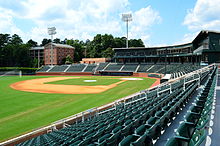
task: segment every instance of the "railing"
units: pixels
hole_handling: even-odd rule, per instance
[[[157,86],[144,90],[141,91],[125,97],[117,100],[113,102],[106,105],[104,105],[100,107],[90,109],[79,113],[60,120],[54,122],[48,126],[38,129],[23,135],[17,137],[6,141],[1,143],[0,144],[1,145],[8,145],[14,143],[16,143],[16,141],[27,140],[27,137],[30,137],[34,135],[40,135],[39,133],[43,132],[45,131],[50,132],[57,129],[58,126],[62,125],[62,127],[64,127],[69,124],[67,123],[74,120],[76,123],[79,118],[81,121],[84,121],[85,117],[92,114],[94,115],[97,114],[102,114],[109,111],[105,109],[107,109],[113,107],[119,104],[120,103],[125,103],[129,99],[134,98],[135,96],[144,94],[146,95],[152,91],[157,91],[157,95],[159,95],[161,93],[168,91],[172,92],[172,90],[171,85],[183,79],[184,80],[195,75],[199,75],[198,77],[198,78],[193,78],[192,80],[184,82],[184,88],[186,84],[192,82],[196,80],[201,80],[200,77],[201,78],[200,74],[204,73],[205,72],[210,72],[213,66],[215,66],[215,64],[210,64],[212,65],[207,66],[187,74],[177,78],[173,79],[170,80],[170,81],[160,84]],[[146,100],[147,96],[144,97],[137,100],[126,103],[127,104],[128,104],[141,100],[145,98]],[[161,90],[160,90],[163,86],[167,86],[168,88]]]

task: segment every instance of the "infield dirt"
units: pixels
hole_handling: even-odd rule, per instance
[[[51,78],[45,78],[28,80],[17,82],[10,85],[10,87],[16,90],[26,91],[30,92],[47,93],[51,93],[70,94],[91,94],[100,93],[110,89],[117,86],[119,84],[126,81],[127,80],[123,80],[113,84],[109,85],[101,85],[91,86],[73,85],[66,85],[50,84],[46,84],[44,83],[56,81],[70,79],[79,78],[81,77],[53,77]]]

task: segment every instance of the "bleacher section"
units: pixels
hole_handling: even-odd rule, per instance
[[[101,71],[109,64],[107,63],[99,63],[98,66],[97,71]]]
[[[50,69],[50,66],[44,66],[39,70],[37,71],[39,72],[45,72]]]
[[[84,64],[74,64],[73,66],[72,64],[66,72],[82,72],[86,65]]]
[[[119,71],[124,64],[122,64],[110,63],[105,70],[106,71]]]
[[[139,72],[147,72],[147,71],[151,66],[152,68],[152,65],[144,64],[140,64],[140,66],[138,70],[136,71]]]
[[[204,87],[201,92],[196,98],[196,99],[193,104],[192,104],[188,110],[187,114],[185,116],[185,120],[181,122],[181,123],[176,131],[176,135],[175,136],[170,138],[166,145],[169,146],[178,145],[182,145],[197,146],[204,142],[208,132],[207,129],[208,124],[211,118],[212,105],[214,101],[214,94],[216,83],[216,78],[217,76],[214,69],[213,73],[214,72],[209,78],[205,84]]]
[[[52,72],[64,72],[65,70],[68,66],[66,65],[63,65],[59,66],[55,66],[49,71]]]
[[[93,70],[97,65],[95,64],[88,64],[88,65],[84,71],[85,72],[92,72]]]
[[[24,145],[77,145],[81,146],[88,145],[106,145],[110,146],[113,145],[126,146],[130,145],[139,146],[145,145],[150,146],[154,144],[167,128],[168,129],[169,125],[175,121],[175,117],[185,108],[193,94],[201,83],[205,81],[204,88],[197,98],[194,106],[193,104],[186,116],[185,121],[181,124],[176,133],[176,136],[172,138],[168,141],[167,145],[194,145],[202,142],[207,133],[205,126],[207,122],[210,119],[211,105],[213,101],[213,92],[215,87],[216,71],[216,67],[210,66],[197,72],[189,74],[183,78],[168,83],[162,84],[152,89],[141,91],[140,94],[134,96],[126,101],[118,103],[114,107],[106,109],[90,116],[79,119],[72,124],[60,130],[56,130],[52,132],[36,137],[22,143],[18,144],[19,146]],[[115,69],[117,68],[112,66],[111,68]]]
[[[161,70],[166,66],[162,65],[153,65],[152,68],[151,68],[146,72],[151,73],[160,73],[163,72]],[[160,71],[161,71],[161,72],[160,72]]]
[[[128,71],[135,72],[138,66],[138,64],[125,64],[121,71]]]
[[[165,64],[125,64],[107,63],[102,63],[98,64],[74,64],[69,66],[69,69],[67,65],[55,66],[51,68],[49,67],[51,66],[45,66],[38,71],[39,72],[70,72],[68,73],[75,72],[91,72],[91,74],[94,70],[94,68],[96,72],[101,71],[118,71],[127,72],[125,71],[131,72],[146,73],[152,73],[167,74],[171,74],[171,79],[172,79],[183,76],[184,75],[198,69],[202,67],[203,66],[198,65],[188,64],[178,64],[166,65],[165,67]]]

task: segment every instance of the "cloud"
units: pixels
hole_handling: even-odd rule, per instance
[[[212,1],[206,0],[198,0],[196,3],[194,8],[189,10],[188,11],[186,16],[185,17],[183,24],[187,26],[188,28],[189,29],[194,31],[206,29],[220,29],[220,4],[219,6],[220,0],[210,0]]]
[[[106,33],[121,37],[126,33],[125,29],[125,25],[122,21],[120,17],[121,14],[129,10],[133,15],[133,20],[130,25],[129,34],[130,38],[141,38],[145,43],[149,40],[150,36],[148,32],[152,25],[160,23],[162,19],[160,17],[158,12],[154,10],[149,6],[133,12],[130,9],[130,4],[128,0],[106,0],[102,1],[98,0],[79,0],[81,1],[75,0],[30,0],[9,0],[3,5],[0,1],[0,12],[3,11],[1,7],[4,6],[4,12],[0,13],[0,17],[1,21],[0,28],[1,32],[5,32],[5,30],[11,30],[7,32],[12,34],[16,32],[26,41],[32,39],[39,42],[40,44],[43,38],[51,38],[47,33],[47,28],[54,26],[57,28],[57,34],[53,37],[63,39],[65,38],[72,39],[70,38],[83,40],[90,39],[98,33],[102,34]],[[16,26],[16,19],[30,21],[32,25],[26,28],[25,30]],[[26,23],[22,24],[19,24],[19,26],[24,26],[28,24]]]
[[[11,10],[3,9],[5,8],[0,8],[0,21],[1,19],[0,26],[0,32],[2,33],[15,34],[19,34],[24,35],[22,31],[14,24],[13,19],[13,12]]]
[[[151,6],[148,6],[148,7],[140,9],[140,10],[134,12],[133,16],[133,20],[131,24],[131,31],[130,33],[131,37],[136,38],[141,38],[144,42],[145,44],[149,44],[150,34],[148,33],[150,28],[154,25],[157,24],[161,23],[162,19],[159,14],[159,12],[152,9]]]

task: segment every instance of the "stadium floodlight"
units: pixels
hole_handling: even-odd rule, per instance
[[[129,14],[122,14],[122,21],[126,22],[127,32],[126,44],[126,48],[128,48],[128,22],[132,21],[132,14],[128,13]]]
[[[52,47],[53,35],[57,34],[56,33],[56,28],[54,27],[50,27],[52,28],[48,28],[48,34],[51,35],[51,55],[50,59],[51,63],[51,66],[53,66],[53,45]]]

